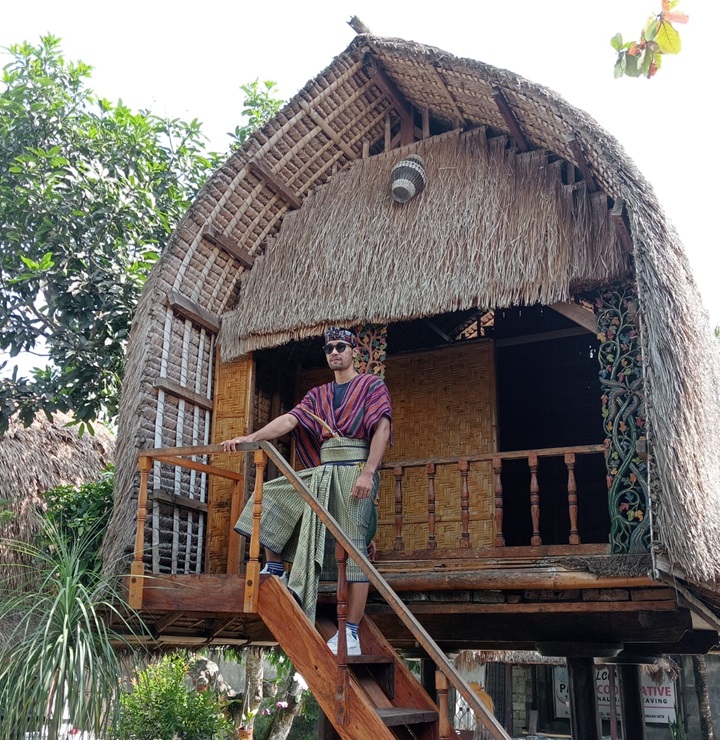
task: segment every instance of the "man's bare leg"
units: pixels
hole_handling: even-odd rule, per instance
[[[282,555],[271,550],[266,547],[264,548],[265,554],[266,562],[275,562],[282,563],[283,561]]]
[[[358,625],[363,617],[369,591],[369,582],[359,582],[357,583],[348,583],[348,606],[347,621]]]

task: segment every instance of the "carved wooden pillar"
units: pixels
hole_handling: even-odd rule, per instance
[[[462,458],[459,462],[459,467],[461,478],[461,522],[462,530],[460,544],[461,549],[470,549],[469,521],[469,495],[468,478],[470,467],[469,461]]]
[[[646,464],[638,453],[638,447],[646,445],[643,374],[639,332],[636,325],[637,297],[634,286],[623,285],[603,292],[597,299],[598,353],[602,391],[602,412],[608,452],[606,458],[609,508],[611,521],[610,543],[613,553],[644,552],[649,549],[650,537]]]
[[[568,495],[568,504],[570,525],[569,544],[574,545],[580,544],[580,539],[577,521],[578,514],[577,491],[577,485],[575,475],[575,471],[576,457],[574,453],[566,453],[564,459],[568,472],[568,481],[567,485]]]
[[[503,489],[501,476],[502,472],[502,459],[498,457],[492,459],[494,478],[495,510],[494,514],[495,520],[495,547],[505,547],[505,541],[503,531]]]

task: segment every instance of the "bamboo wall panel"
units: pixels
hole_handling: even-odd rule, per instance
[[[251,422],[254,379],[254,361],[251,355],[231,362],[218,362],[216,369],[212,438],[214,443],[251,431]],[[230,512],[233,482],[213,476],[210,483],[208,504],[206,562],[206,572],[225,572],[229,545]],[[215,455],[212,463],[239,472],[245,472],[245,455],[235,454]]]
[[[489,343],[454,346],[432,351],[389,357],[386,364],[386,381],[392,398],[394,446],[386,451],[385,461],[427,459],[493,451],[495,447],[495,382],[493,346]],[[462,530],[460,498],[461,480],[457,465],[437,467],[435,482],[436,504],[436,540],[438,548],[459,548]],[[469,530],[471,547],[490,547],[493,542],[493,476],[490,463],[472,463],[468,477],[469,495]],[[403,537],[405,550],[426,549],[428,540],[427,479],[425,467],[407,468],[403,480]],[[381,475],[378,533],[376,539],[380,550],[392,550],[395,533],[395,479],[390,469]],[[311,387],[332,380],[332,375],[326,367],[301,373],[299,398]]]

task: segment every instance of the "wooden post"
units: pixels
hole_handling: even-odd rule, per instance
[[[495,484],[494,483],[495,505],[494,517],[495,521],[495,547],[505,547],[505,541],[503,531],[503,489],[501,477],[502,469],[502,458],[496,457],[492,459]]]
[[[469,521],[469,500],[468,477],[470,466],[468,459],[461,459],[459,462],[459,467],[461,478],[461,519],[462,531],[460,545],[462,549],[470,549]]]
[[[538,546],[542,545],[542,541],[539,530],[540,510],[540,504],[539,487],[537,474],[538,466],[538,456],[535,454],[530,454],[528,460],[530,475],[530,492],[531,514],[532,524],[533,530],[531,538],[531,546]]]
[[[137,610],[142,608],[143,591],[145,526],[147,513],[148,476],[153,464],[150,457],[141,455],[139,459],[140,481],[138,497],[138,504],[134,556],[130,571],[130,582],[128,600],[129,606]]]
[[[234,530],[234,526],[240,516],[241,510],[244,487],[244,481],[234,481],[230,510],[230,523],[228,539],[227,567],[226,571],[228,574],[237,575],[239,571],[241,559],[241,544],[245,540]]]
[[[395,492],[395,538],[393,547],[394,551],[402,551],[404,547],[402,536],[402,517],[403,511],[402,488],[402,482],[404,470],[401,466],[395,466],[393,470],[396,483]]]
[[[601,726],[596,697],[595,674],[594,658],[590,657],[567,657],[571,722],[571,733],[574,740],[601,740]],[[629,734],[628,739],[636,740],[636,736]]]
[[[623,732],[623,737],[634,740],[646,740],[647,735],[645,726],[641,687],[640,666],[633,664],[620,664],[619,667],[621,695],[621,713]]]
[[[439,712],[439,734],[440,740],[450,740],[453,734],[453,729],[451,720],[449,715],[448,696],[448,688],[449,686],[447,677],[440,671],[436,671],[435,677],[435,681],[437,696],[437,704]]]
[[[259,560],[260,550],[260,524],[262,512],[263,487],[264,471],[267,464],[267,457],[264,450],[259,449],[254,451],[255,479],[253,513],[253,524],[250,543],[249,560],[246,567],[246,574],[243,611],[250,613],[257,613],[257,604],[258,600],[260,564]]]
[[[436,522],[435,517],[436,510],[435,487],[435,483],[436,467],[434,463],[429,463],[425,466],[428,479],[428,549],[433,550],[437,548],[437,544],[435,534],[435,526]]]
[[[570,525],[569,544],[578,546],[581,542],[578,529],[577,520],[578,513],[577,496],[577,486],[575,476],[575,471],[576,457],[574,453],[568,453],[564,455],[565,462],[568,472],[568,482],[567,486],[568,494],[568,502]]]
[[[390,150],[392,145],[391,116],[388,114],[385,119],[384,144],[384,149],[386,152]]]
[[[338,624],[337,661],[338,668],[337,673],[336,696],[336,725],[343,726],[349,723],[347,708],[347,694],[349,687],[349,675],[347,663],[347,640],[346,629],[348,608],[347,597],[347,563],[348,557],[347,552],[340,543],[336,543],[335,552],[338,570],[337,595],[337,620]]]
[[[614,665],[610,664],[607,666],[608,672],[608,678],[609,700],[610,704],[609,708],[610,716],[610,728],[611,740],[618,740],[617,725],[617,713],[616,690],[617,685]]]

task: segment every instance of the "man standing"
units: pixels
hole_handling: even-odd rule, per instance
[[[293,430],[299,459],[306,468],[300,475],[306,485],[328,509],[358,549],[365,551],[375,514],[374,501],[379,483],[378,469],[391,433],[391,407],[389,394],[383,381],[378,376],[357,374],[353,360],[358,353],[356,337],[350,330],[331,326],[326,332],[324,350],[335,377],[333,382],[312,389],[294,409],[278,417],[256,432],[222,442],[225,451],[234,451],[239,443],[275,440]],[[305,613],[314,622],[317,587],[325,550],[325,529],[286,479],[280,478],[264,484],[260,540],[266,554],[266,565],[262,572],[285,577],[283,559],[294,562],[287,586],[301,595]],[[362,654],[356,632],[366,605],[369,583],[357,564],[349,557],[347,570],[348,590],[347,643],[349,656]],[[249,535],[252,527],[252,498],[246,506],[235,528],[243,534]],[[337,653],[336,634],[327,642],[330,649]]]

